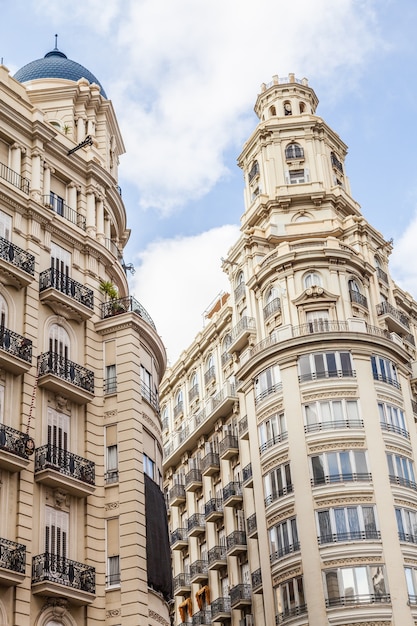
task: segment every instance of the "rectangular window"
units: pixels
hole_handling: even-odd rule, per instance
[[[48,506],[45,509],[45,552],[67,559],[68,545],[69,513],[55,509]]]
[[[284,464],[280,465],[264,477],[265,501],[265,505],[268,505],[284,495],[293,491],[290,467],[289,462]]]
[[[105,367],[104,390],[105,395],[116,393],[117,389],[116,364],[112,364]]]
[[[143,465],[144,473],[148,475],[152,480],[155,480],[155,464],[153,460],[144,453],[143,456]]]
[[[334,542],[355,541],[367,539],[379,539],[379,533],[377,529],[374,506],[356,506],[354,507],[332,508],[317,512],[317,524],[319,535],[319,541],[321,544]]]
[[[11,216],[7,214],[2,211],[0,211],[0,236],[8,241],[11,241],[12,219]]]
[[[120,585],[120,567],[119,556],[117,555],[108,557],[107,562],[107,587],[118,586]]]
[[[272,446],[282,441],[286,440],[288,435],[286,425],[284,412],[272,416],[260,425],[258,429],[260,444],[260,454]]]
[[[415,482],[415,479],[413,462],[409,459],[400,455],[390,453],[386,453],[389,473],[390,482],[402,485],[417,490],[417,486]]]
[[[117,482],[118,480],[118,454],[117,445],[115,444],[106,447],[106,484]]]
[[[320,430],[359,427],[363,427],[363,422],[359,418],[358,404],[356,400],[333,400],[331,401],[319,401],[304,405],[305,421],[305,432],[314,432]]]
[[[406,427],[404,412],[399,408],[389,404],[383,403],[378,403],[378,406],[380,417],[381,428],[401,435],[409,438],[409,434]]]
[[[325,353],[314,353],[307,355],[299,356],[298,363],[299,381],[316,380],[325,378],[342,377],[350,377],[355,376],[355,372],[353,368],[352,358],[350,352],[327,352]]]
[[[399,537],[401,541],[406,541],[412,543],[417,543],[417,513],[412,510],[401,508],[395,508]]]
[[[343,568],[334,569],[324,572],[325,586],[328,606],[346,605],[346,603],[359,603],[363,602],[388,601],[389,597],[387,593],[385,578],[385,572],[383,566],[359,566],[361,567]]]
[[[306,612],[307,608],[306,606],[303,588],[303,581],[302,577],[298,577],[286,581],[275,588],[275,601],[276,609],[280,621],[282,621],[285,617]]]
[[[315,456],[310,457],[311,461],[312,481],[315,486],[323,483],[370,480],[370,476],[368,472],[366,453],[364,450],[346,450],[325,453]]]
[[[270,549],[270,557],[271,563],[275,562],[278,559],[287,554],[291,553],[300,549],[296,522],[296,518],[291,518],[268,530]]]
[[[261,372],[256,378],[254,383],[255,387],[255,403],[260,401],[267,396],[276,391],[282,387],[280,372],[279,368],[277,365],[269,368]]]
[[[384,382],[399,388],[400,386],[399,381],[398,383],[397,369],[395,364],[389,360],[382,357],[373,355],[371,358],[371,365],[374,379]]]

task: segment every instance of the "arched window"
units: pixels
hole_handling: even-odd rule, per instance
[[[189,384],[190,386],[188,395],[190,403],[194,398],[195,398],[199,396],[199,390],[198,377],[196,372],[194,372],[191,376]]]
[[[259,165],[257,161],[255,160],[253,163],[248,175],[249,181],[250,183],[259,173]]]
[[[314,272],[308,272],[304,277],[304,285],[305,289],[311,288],[313,286],[320,286],[322,285],[322,281],[321,277],[318,273]]]
[[[301,213],[296,216],[295,217],[293,220],[294,224],[296,222],[298,223],[311,221],[311,219],[312,219],[310,215],[303,213]]]
[[[265,320],[270,317],[281,309],[281,305],[279,296],[278,291],[275,287],[271,287],[271,288],[267,290],[265,297],[265,305],[263,310],[264,318]]]
[[[7,313],[8,309],[7,304],[3,296],[1,294],[0,297],[0,326],[3,330],[7,325]]]
[[[161,412],[161,418],[162,426],[163,430],[164,430],[168,429],[169,425],[169,416],[168,407],[166,406],[164,406]]]
[[[272,105],[269,110],[269,113],[271,117],[277,116],[276,115],[276,109],[274,105]]]
[[[245,292],[245,284],[244,275],[242,271],[237,275],[236,282],[236,287],[234,291],[234,295],[235,299],[236,302],[242,298],[244,296]]]
[[[244,284],[244,275],[242,271],[238,274],[236,281],[236,286],[240,286],[238,285]]]
[[[349,293],[351,302],[358,304],[368,309],[367,301],[366,297],[362,293],[362,289],[360,285],[356,280],[352,278],[348,282]]]
[[[299,159],[304,158],[304,151],[302,147],[297,143],[292,143],[288,144],[285,149],[285,154],[286,160],[288,160]]]
[[[183,397],[183,393],[181,389],[180,388],[177,392],[175,399],[174,414],[174,418],[176,418],[181,414],[183,413],[184,408]]]
[[[285,101],[283,107],[284,105],[284,114],[285,116],[289,116],[292,115],[292,107],[290,102],[289,101]]]
[[[361,290],[359,285],[357,281],[353,279],[350,279],[348,282],[350,292],[351,291],[355,291],[353,292],[361,293]]]
[[[207,359],[206,362],[204,378],[206,384],[215,379],[215,365],[214,358],[213,354],[210,354]]]
[[[70,355],[70,341],[69,336],[66,330],[61,326],[57,324],[52,324],[49,331],[49,351],[61,357],[68,359]]]
[[[299,108],[300,114],[303,114],[305,111],[305,104],[304,102],[300,102],[299,104]]]

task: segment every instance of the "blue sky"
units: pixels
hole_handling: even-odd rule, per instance
[[[121,158],[119,174],[132,235],[124,259],[135,264],[136,272],[131,281],[131,290],[153,316],[172,362],[203,325],[203,312],[219,291],[228,287],[220,268],[220,259],[237,237],[239,220],[244,209],[242,175],[235,162],[243,144],[257,123],[252,109],[261,83],[270,81],[273,74],[307,76],[320,101],[318,112],[350,147],[346,166],[354,198],[358,201],[366,218],[388,239],[393,238],[395,247],[390,269],[400,285],[417,297],[417,267],[412,258],[417,239],[417,152],[415,148],[417,109],[415,70],[417,66],[417,2],[411,0],[269,0],[213,0],[209,3],[198,0],[35,0],[0,0],[0,57],[12,73],[25,64],[43,55],[54,47],[54,33],[59,33],[58,47],[97,76],[115,107],[128,153]]]

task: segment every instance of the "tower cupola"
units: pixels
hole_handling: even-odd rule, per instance
[[[306,114],[314,115],[318,104],[318,99],[313,89],[309,88],[307,78],[297,79],[292,72],[286,77],[281,78],[275,75],[270,83],[263,83],[254,108],[255,112],[261,121],[265,121],[272,119],[301,115]]]

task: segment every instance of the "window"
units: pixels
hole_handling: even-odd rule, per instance
[[[352,506],[354,507],[333,508],[322,510],[317,512],[318,541],[322,544],[336,542],[353,541],[367,539],[373,540],[381,538],[377,528],[374,506]]]
[[[151,402],[152,390],[152,376],[150,372],[142,365],[140,366],[141,386],[141,392],[142,396],[149,402]]]
[[[351,302],[355,303],[368,308],[367,301],[366,297],[361,293],[361,287],[357,281],[351,278],[348,282],[349,293]]]
[[[48,506],[45,509],[45,552],[58,557],[67,558],[68,546],[69,515],[65,512]]]
[[[66,453],[69,448],[69,416],[49,407],[47,414],[47,439],[48,449],[47,453],[48,457],[48,462],[56,466],[67,470],[66,463],[68,462]]]
[[[305,289],[307,289],[313,286],[321,286],[322,284],[322,280],[320,275],[316,272],[308,272],[304,277],[304,285]]]
[[[389,597],[386,590],[385,575],[384,568],[380,565],[376,566],[364,566],[348,568],[340,568],[324,571],[326,598],[326,606],[344,605],[349,602],[364,602],[389,601]]]
[[[413,543],[417,543],[417,512],[409,509],[401,508],[396,508],[395,511],[397,523],[399,538],[402,541]]]
[[[285,116],[289,116],[292,115],[292,107],[290,102],[289,101],[285,101],[283,107],[284,105],[284,114]]]
[[[174,418],[178,417],[179,415],[183,413],[184,406],[183,405],[183,395],[182,390],[179,390],[176,395],[174,410]]]
[[[329,332],[332,328],[329,319],[329,310],[317,310],[315,311],[310,311],[306,313],[306,318],[307,326],[306,330],[310,333],[325,332]]]
[[[285,463],[278,466],[264,477],[265,501],[265,505],[268,505],[279,498],[287,494],[293,492],[293,488],[291,476],[290,465],[289,463]]]
[[[291,143],[286,146],[285,150],[285,154],[286,160],[300,159],[304,158],[304,151],[302,147],[298,144],[296,143]]]
[[[397,484],[417,490],[417,486],[415,482],[415,477],[413,463],[409,458],[396,454],[390,453],[386,453],[387,458],[390,483]]]
[[[71,284],[69,279],[71,264],[71,255],[68,251],[53,243],[51,243],[51,276],[52,286],[62,292],[62,293],[71,294]]]
[[[51,206],[53,211],[62,216],[64,215],[64,199],[53,191],[51,191],[50,194],[50,202],[49,202]]]
[[[417,604],[417,570],[414,568],[406,567],[404,568],[405,574],[407,587],[409,598],[409,602],[413,604]]]
[[[258,174],[259,176],[259,165],[257,161],[254,161],[248,175],[249,181],[250,183]]]
[[[120,563],[119,554],[114,556],[109,556],[107,560],[107,587],[119,586],[121,581],[120,576]]]
[[[298,184],[308,182],[309,180],[308,170],[306,169],[300,169],[296,170],[290,170],[288,173],[288,183],[291,184]]]
[[[302,576],[285,581],[275,588],[275,603],[278,614],[279,624],[285,617],[299,614],[307,611],[303,587],[303,579]]]
[[[310,457],[311,461],[312,479],[313,485],[318,485],[326,483],[354,481],[358,481],[363,480],[367,481],[371,478],[368,472],[366,453],[364,450],[344,450],[324,453]]]
[[[236,280],[236,287],[234,291],[234,295],[235,299],[236,302],[242,298],[245,294],[245,283],[244,276],[243,272],[239,272],[239,273]]]
[[[263,310],[264,319],[267,319],[277,312],[281,310],[281,304],[280,299],[278,295],[278,290],[273,287],[267,291],[265,299],[265,306]]]
[[[118,453],[117,444],[107,445],[106,452],[106,476],[105,476],[107,484],[113,483],[118,481]]]
[[[384,382],[394,386],[400,388],[397,375],[397,369],[395,364],[389,360],[383,357],[379,356],[371,356],[371,363],[373,375],[374,380],[376,380]]]
[[[380,417],[381,429],[394,432],[403,436],[409,439],[409,434],[406,427],[404,412],[399,408],[389,404],[379,402],[378,406]]]
[[[12,219],[11,216],[10,216],[2,211],[0,211],[0,236],[8,241],[11,241]]]
[[[212,354],[210,354],[206,362],[204,377],[204,381],[206,385],[212,381],[216,379],[215,373],[215,369],[214,358]]]
[[[155,462],[149,457],[144,453],[143,456],[143,465],[144,473],[148,475],[152,480],[155,480]]]
[[[286,425],[285,417],[284,413],[278,413],[273,415],[260,425],[258,429],[260,445],[260,452],[261,454],[266,450],[278,443],[287,439],[288,435]]]
[[[224,366],[232,359],[232,355],[229,352],[229,348],[232,342],[232,338],[230,334],[227,334],[223,340],[221,360],[222,366]]]
[[[275,365],[261,372],[254,381],[255,387],[255,403],[259,402],[271,394],[274,393],[282,388],[279,366]]]
[[[300,549],[297,530],[296,518],[292,518],[280,523],[275,526],[268,531],[270,550],[270,559],[271,563],[288,554]]]
[[[116,366],[117,365],[113,364],[105,367],[104,390],[105,395],[116,393],[117,389]]]
[[[298,360],[299,381],[315,380],[327,378],[348,377],[352,377],[356,375],[353,366],[351,354],[348,352],[329,352],[321,353],[322,352],[300,356]]]
[[[162,408],[161,416],[162,428],[163,430],[167,430],[169,427],[169,416],[168,407],[166,406]]]
[[[343,175],[343,168],[342,164],[334,152],[331,152],[331,161],[332,167],[336,169]]]
[[[312,402],[304,405],[305,425],[305,432],[315,432],[320,430],[346,428],[363,427],[363,421],[359,419],[358,400],[351,400],[343,399],[341,400],[333,400]]]

